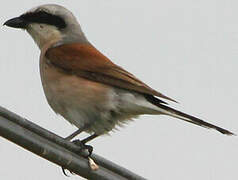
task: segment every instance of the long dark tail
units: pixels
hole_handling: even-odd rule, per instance
[[[202,120],[193,116],[189,115],[174,109],[163,104],[161,104],[160,100],[154,97],[148,97],[147,95],[146,99],[150,102],[155,105],[162,110],[164,114],[172,116],[177,118],[194,124],[207,128],[211,128],[216,130],[223,134],[230,135],[235,135],[235,134],[227,130],[209,123]]]

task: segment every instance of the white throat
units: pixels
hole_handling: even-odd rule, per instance
[[[31,36],[34,40],[40,49],[46,44],[50,43],[48,42],[56,43],[62,40],[63,38],[61,32],[55,27],[51,25],[41,24],[33,23],[28,26],[27,31]]]

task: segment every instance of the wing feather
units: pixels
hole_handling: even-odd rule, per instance
[[[46,58],[50,61],[50,63],[63,70],[68,73],[72,73],[84,78],[94,81],[102,83],[120,88],[131,90],[141,93],[149,95],[155,96],[176,102],[176,101],[162,94],[151,88],[147,85],[138,79],[132,74],[128,72],[122,68],[118,66],[111,61],[90,44],[83,44],[76,43],[72,44],[66,44],[55,47],[49,48],[45,53]]]

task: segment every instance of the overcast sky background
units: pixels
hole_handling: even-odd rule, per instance
[[[166,1],[158,0],[92,0],[62,1],[25,0],[17,1],[9,0],[1,3],[0,12],[0,23],[2,24],[8,19],[19,15],[32,7],[46,3],[57,3],[65,6],[73,12],[78,19],[88,39],[102,52],[116,63],[134,74],[153,88],[177,100],[180,104],[172,104],[172,106],[232,131],[238,134],[238,80],[238,1],[234,0],[170,0]],[[238,138],[225,136],[215,131],[205,129],[173,118],[162,116],[143,116],[109,136],[100,137],[89,143],[95,147],[93,151],[149,179],[178,180],[238,180]],[[0,80],[1,84],[0,105],[31,120],[35,123],[65,137],[76,129],[63,119],[55,115],[46,102],[41,85],[39,73],[39,50],[29,35],[23,31],[0,26]],[[52,179],[62,180],[67,179],[73,180],[82,179],[77,176],[65,177],[59,167],[1,138],[0,143],[0,173],[2,178],[6,179],[29,180]]]

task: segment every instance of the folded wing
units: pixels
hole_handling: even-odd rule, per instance
[[[68,73],[72,73],[84,78],[94,81],[121,88],[135,91],[141,93],[156,96],[168,100],[176,102],[176,101],[156,91],[138,79],[133,75],[122,68],[118,66],[112,62],[95,48],[89,44],[85,44],[75,43],[73,44],[66,44],[51,48],[46,51],[45,55],[49,60],[53,64]]]

